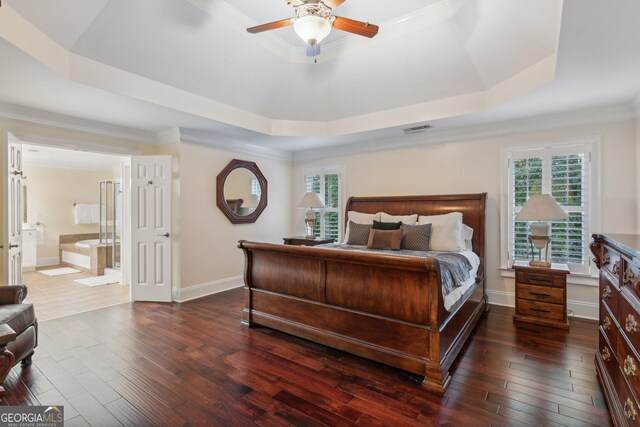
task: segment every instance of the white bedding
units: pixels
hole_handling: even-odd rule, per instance
[[[458,253],[466,257],[469,261],[472,267],[470,271],[470,277],[466,280],[460,286],[456,288],[443,298],[446,311],[450,311],[451,308],[464,294],[475,282],[478,269],[480,264],[480,260],[477,254],[472,251],[460,251]]]

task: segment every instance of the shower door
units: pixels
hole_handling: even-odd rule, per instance
[[[121,211],[122,201],[121,182],[112,180],[104,180],[100,182],[100,221],[99,234],[100,244],[107,246],[106,266],[115,269],[121,269]]]

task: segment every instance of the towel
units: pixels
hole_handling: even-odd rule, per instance
[[[99,223],[100,219],[100,205],[96,204],[92,204],[94,205],[89,205],[90,209],[91,223]]]
[[[91,205],[81,204],[75,204],[75,224],[92,224]]]

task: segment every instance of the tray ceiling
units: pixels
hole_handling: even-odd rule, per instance
[[[554,80],[563,1],[557,0],[477,0],[409,0],[398,2],[347,1],[334,12],[339,15],[380,24],[380,34],[371,40],[333,30],[316,64],[304,56],[302,43],[289,27],[270,34],[250,35],[244,27],[289,16],[292,10],[281,0],[236,0],[230,3],[219,0],[60,0],[43,4],[41,0],[6,0],[0,10],[0,37],[59,74],[62,78],[210,121],[224,123],[268,135],[293,136],[323,136],[342,135],[467,114],[487,110],[549,83]]]

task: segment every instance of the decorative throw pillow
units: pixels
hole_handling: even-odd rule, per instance
[[[352,245],[359,245],[363,246],[367,244],[369,238],[369,234],[372,226],[371,224],[359,224],[352,221],[349,221],[348,225],[349,231],[348,239],[345,244]]]
[[[430,241],[432,225],[430,224],[424,224],[420,225],[402,225],[403,234],[401,246],[403,249],[419,251],[430,251]]]
[[[374,219],[372,229],[381,230],[397,230],[401,228],[402,222],[385,222],[375,221]]]
[[[347,216],[347,226],[343,243],[347,244],[349,237],[350,228],[348,224],[352,221],[359,224],[373,224],[374,219],[375,220],[379,221],[381,215],[380,213],[372,214],[363,213],[355,211],[348,211]],[[363,245],[367,243],[365,242]]]
[[[401,229],[393,230],[385,230],[375,229],[371,228],[368,239],[367,248],[374,249],[400,250],[401,246],[403,232]]]
[[[462,212],[452,212],[447,214],[427,216],[419,216],[418,224],[432,223],[430,246],[430,250],[435,251],[461,251],[465,250],[464,241],[462,238]]]
[[[403,224],[414,225],[416,224],[418,218],[418,214],[408,215],[390,215],[383,212],[381,214],[381,222],[402,222]]]
[[[463,223],[462,228],[462,235],[464,242],[465,250],[471,251],[473,250],[472,241],[473,234],[474,230],[470,227]]]

